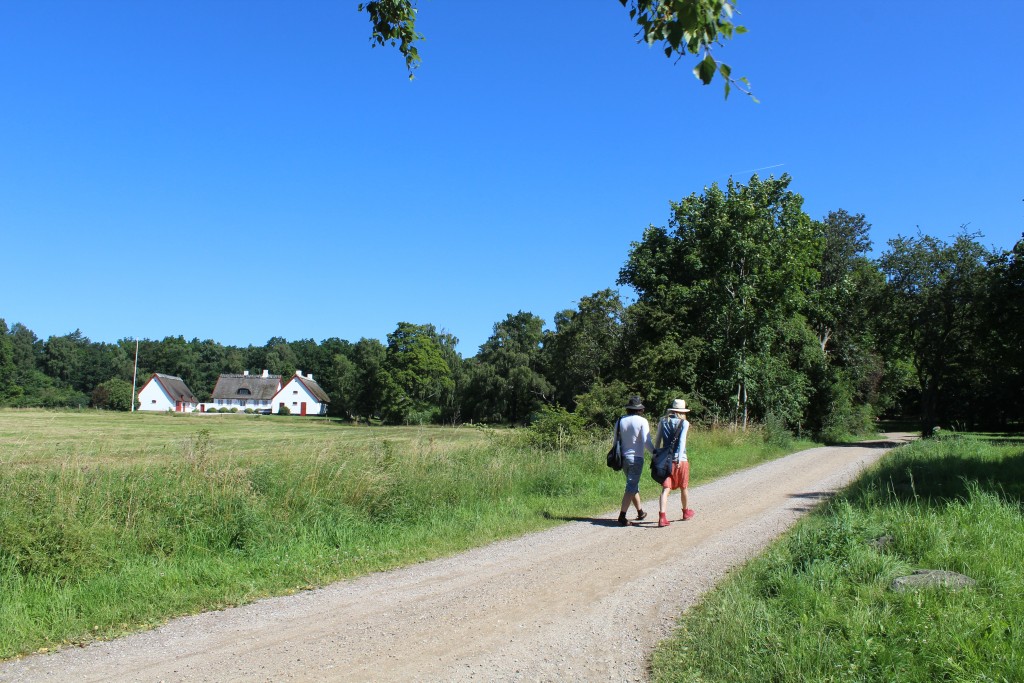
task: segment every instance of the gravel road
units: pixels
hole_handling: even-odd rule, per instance
[[[670,634],[679,616],[729,571],[755,555],[811,508],[853,479],[890,448],[911,439],[908,434],[889,434],[882,440],[847,446],[814,448],[690,489],[690,505],[698,512],[694,519],[657,529],[657,501],[646,501],[647,522],[622,529],[615,524],[616,511],[600,517],[574,520],[551,530],[497,543],[459,555],[290,596],[263,600],[246,606],[177,619],[157,629],[111,641],[0,663],[0,683],[124,681],[138,682],[323,681],[646,681],[649,656],[656,644]],[[670,520],[679,520],[678,495],[671,498]]]

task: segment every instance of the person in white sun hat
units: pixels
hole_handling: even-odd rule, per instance
[[[661,482],[663,487],[659,502],[659,527],[669,526],[667,515],[668,498],[672,490],[680,490],[683,521],[691,519],[695,514],[693,510],[688,508],[688,497],[689,463],[687,458],[686,441],[690,424],[685,415],[690,412],[684,399],[675,399],[669,407],[666,415],[659,420],[656,438],[658,448],[667,448],[675,444],[672,460],[671,474]]]

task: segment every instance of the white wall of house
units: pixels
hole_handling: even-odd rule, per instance
[[[303,402],[305,405],[305,415],[320,415],[326,413],[326,404],[319,402],[313,394],[299,381],[293,376],[281,389],[275,396],[273,400],[272,412],[275,414],[279,413],[281,404],[287,406],[292,415],[302,415]]]
[[[137,398],[139,404],[138,411],[176,411],[176,401],[167,393],[159,382],[151,378],[138,393]],[[197,408],[197,404],[185,401],[182,405],[180,412],[192,412]]]
[[[233,407],[243,411],[247,408],[257,411],[268,411],[271,407],[272,401],[241,397],[234,399],[217,399],[206,403],[206,410],[214,409],[218,410],[222,407],[229,409]]]

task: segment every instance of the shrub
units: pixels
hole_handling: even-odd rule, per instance
[[[281,415],[290,415],[291,413],[290,409],[285,405],[281,405],[283,406],[280,406],[278,414]]]
[[[531,424],[528,428],[529,440],[534,446],[541,448],[562,450],[579,444],[588,438],[585,419],[578,414],[570,413],[561,407],[544,405],[535,415]]]
[[[762,428],[762,433],[764,442],[770,445],[782,447],[787,447],[792,443],[793,435],[787,428],[784,418],[774,413],[769,413],[765,418]]]
[[[232,407],[231,409],[230,407],[230,413],[238,413],[239,411],[240,410],[236,407]]]
[[[597,427],[611,429],[617,418],[623,414],[623,406],[627,403],[630,393],[628,386],[617,380],[609,384],[597,383],[587,392],[575,397],[577,405],[575,411],[586,423]]]

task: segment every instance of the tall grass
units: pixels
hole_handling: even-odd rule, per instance
[[[802,522],[772,549],[743,569],[683,617],[677,637],[661,645],[652,660],[655,681],[1024,681],[1024,528],[1021,503],[1024,451],[1019,443],[1000,446],[960,437],[916,443],[894,452],[842,496]],[[903,593],[890,590],[892,579],[925,568],[960,572],[978,581],[974,587],[957,591],[929,589]]]
[[[623,475],[609,471],[603,462],[604,442],[581,441],[542,449],[512,430],[352,427],[297,418],[206,417],[0,410],[0,657],[115,635],[160,623],[168,617],[241,603],[445,555],[496,540],[612,509],[622,496]],[[695,434],[690,445],[696,482],[783,452],[781,447],[766,448],[758,433]],[[643,495],[654,497],[656,485],[645,477]]]

